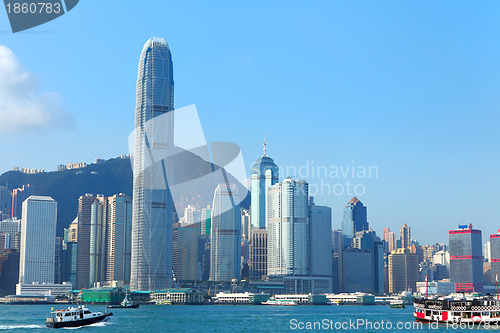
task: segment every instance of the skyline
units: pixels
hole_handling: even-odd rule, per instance
[[[358,196],[368,209],[368,222],[380,236],[387,225],[395,232],[405,223],[412,227],[412,236],[422,243],[442,242],[450,228],[458,224],[469,223],[489,234],[496,230],[500,212],[476,208],[476,200],[499,200],[499,179],[493,168],[500,160],[494,153],[497,140],[493,132],[499,122],[496,78],[500,72],[499,49],[493,33],[498,26],[493,14],[499,5],[488,1],[473,5],[463,2],[432,4],[433,12],[415,2],[402,4],[318,3],[309,6],[270,4],[252,7],[235,3],[221,11],[222,6],[201,4],[188,10],[183,4],[131,4],[126,8],[115,8],[118,2],[99,4],[104,13],[95,13],[96,1],[81,4],[67,15],[29,32],[5,35],[2,44],[12,50],[25,70],[16,72],[38,75],[40,91],[55,91],[63,100],[62,109],[69,118],[46,128],[25,129],[16,134],[1,127],[0,138],[9,144],[3,146],[8,161],[0,161],[0,173],[9,170],[15,165],[52,170],[58,164],[119,156],[127,153],[127,137],[133,127],[133,102],[138,50],[150,36],[165,37],[173,50],[173,60],[176,67],[176,108],[196,103],[208,141],[231,141],[241,145],[249,177],[250,167],[262,154],[261,145],[265,133],[268,144],[268,154],[280,168],[299,167],[308,164],[331,166],[378,166],[378,178],[361,179],[367,193]],[[333,227],[339,230],[344,205],[352,196],[314,196],[318,204],[332,207]],[[124,19],[111,27],[104,24],[111,9]],[[0,97],[9,96],[5,90],[9,83],[3,67]],[[125,22],[133,15],[142,32]],[[154,18],[165,12],[168,19],[158,23]],[[146,20],[136,13],[149,12],[153,17]],[[4,17],[2,31],[10,30],[4,12]],[[256,27],[256,16],[265,22]],[[112,57],[99,56],[112,50]],[[321,179],[304,179],[312,184]],[[105,36],[128,36],[123,39]],[[2,109],[0,119],[6,119]]]

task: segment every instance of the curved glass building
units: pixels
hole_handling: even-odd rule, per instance
[[[173,117],[163,117],[173,110],[174,93],[173,66],[171,53],[165,40],[161,38],[150,38],[144,46],[140,58],[138,70],[136,97],[133,166],[134,177],[133,182],[132,250],[131,257],[131,275],[130,286],[131,290],[149,290],[160,289],[171,286],[172,258],[172,229],[174,208],[167,180],[167,171],[172,170],[169,166],[167,149],[173,148]]]

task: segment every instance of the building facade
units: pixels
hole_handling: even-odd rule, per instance
[[[409,288],[413,291],[416,291],[416,283],[419,277],[419,268],[417,255],[411,252],[410,248],[401,248],[392,252],[388,257],[388,266],[389,288],[389,293],[393,293],[405,291]]]
[[[57,210],[57,202],[49,196],[29,196],[23,203],[23,216],[21,226],[21,244],[19,274],[19,284],[29,284],[34,282],[45,283],[54,283],[55,261],[55,246],[56,232]]]
[[[267,275],[267,250],[268,252],[267,230],[263,229],[255,229],[252,234],[250,243],[249,254],[249,276],[251,280],[260,280]]]
[[[267,219],[266,202],[268,197],[267,194],[268,187],[279,182],[279,171],[278,167],[274,162],[274,160],[266,155],[266,144],[264,141],[264,153],[262,157],[258,159],[252,167],[251,172],[251,224],[253,229],[266,229],[267,225]]]
[[[310,220],[308,183],[304,181],[298,181],[287,178],[282,182],[268,187],[267,209],[268,223],[267,229],[268,231],[268,275],[287,275],[308,276],[310,273],[309,239],[310,235],[309,224]]]
[[[457,292],[483,292],[483,269],[482,240],[481,231],[472,228],[472,225],[460,225],[457,230],[449,230],[450,262],[450,280],[455,283]]]
[[[343,235],[347,244],[343,244],[348,246],[354,235],[357,232],[365,230],[368,230],[367,213],[367,209],[359,199],[354,197],[349,201],[348,201],[344,209],[344,217],[342,223],[342,229]]]
[[[161,123],[161,133],[157,131],[153,133],[152,129],[158,126],[157,121],[165,115],[174,110],[174,89],[172,56],[168,45],[163,38],[150,38],[144,46],[139,60],[136,97],[134,150],[133,159],[133,195],[131,279],[130,286],[131,290],[150,290],[159,289],[171,286],[172,256],[172,228],[174,216],[173,200],[168,185],[167,172],[173,172],[169,160],[162,157],[168,155],[167,149],[173,146],[173,117]],[[153,159],[154,155],[160,157]]]
[[[411,231],[410,227],[407,226],[407,224],[404,224],[400,229],[400,238],[401,248],[409,248],[411,245]]]
[[[214,194],[212,215],[211,222],[211,245],[210,249],[211,253],[210,281],[223,282],[229,282],[233,279],[239,280],[241,275],[241,221],[239,205],[235,205],[237,194],[235,185],[223,183],[217,186]]]

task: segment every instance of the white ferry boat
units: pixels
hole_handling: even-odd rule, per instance
[[[46,326],[49,328],[78,327],[92,324],[105,321],[114,314],[110,313],[93,312],[84,306],[79,306],[77,307],[69,307],[66,309],[51,311],[51,316],[46,319]]]
[[[263,305],[267,305],[284,306],[295,306],[298,304],[294,301],[290,300],[281,300],[269,299],[268,301],[260,303]]]
[[[456,323],[462,323],[474,325],[496,324],[500,324],[500,301],[490,296],[476,297],[472,298],[458,297],[448,297],[415,298],[414,303],[414,310],[413,315],[417,321],[447,323],[451,324]]]

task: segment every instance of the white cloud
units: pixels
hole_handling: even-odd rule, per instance
[[[39,89],[39,81],[37,77],[25,70],[19,60],[11,50],[7,47],[0,45],[0,132],[11,132],[21,130],[41,130],[50,128],[65,127],[71,125],[73,121],[73,117],[61,108],[62,98],[57,93],[51,92],[41,92]]]

